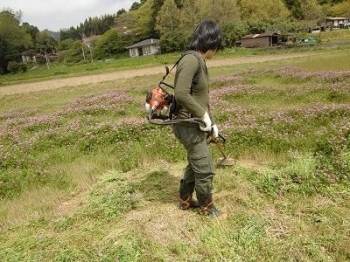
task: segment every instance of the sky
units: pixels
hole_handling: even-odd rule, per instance
[[[123,8],[128,12],[133,2],[140,2],[137,0],[0,0],[0,11],[5,8],[9,8],[16,12],[21,10],[22,14],[21,23],[26,22],[33,26],[35,26],[41,31],[47,29],[51,31],[57,31],[70,28],[71,26],[76,27],[85,21],[88,17],[99,17],[108,14],[112,15]]]

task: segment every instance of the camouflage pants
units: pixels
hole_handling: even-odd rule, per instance
[[[174,125],[173,129],[175,136],[181,143],[187,151],[187,157],[188,163],[185,169],[183,179],[181,180],[179,193],[181,199],[185,199],[195,191],[198,201],[201,206],[206,206],[213,200],[211,195],[213,178],[215,174],[215,170],[207,142],[207,134],[199,129],[198,125]]]

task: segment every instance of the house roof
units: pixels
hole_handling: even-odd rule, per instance
[[[246,35],[241,38],[242,39],[246,39],[261,38],[266,37],[277,36],[280,34],[276,33],[262,33],[260,34],[256,34]]]
[[[136,48],[146,46],[152,45],[156,45],[159,41],[159,39],[155,39],[151,38],[152,39],[147,39],[140,42],[126,47],[126,49]]]

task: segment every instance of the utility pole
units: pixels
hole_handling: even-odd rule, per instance
[[[90,53],[91,61],[93,64],[93,59],[92,50],[91,50],[92,48],[91,43],[90,43],[86,41],[86,37],[84,33],[82,33],[81,38],[82,36],[82,40],[86,47],[88,47]],[[84,62],[86,58],[85,56],[84,49],[82,46],[82,51],[84,59]]]
[[[82,47],[81,47],[84,60],[85,61],[86,60],[84,50],[84,46],[82,44]]]
[[[90,52],[91,61],[93,64],[93,60],[92,49],[91,43],[86,43],[87,46]]]
[[[46,63],[48,70],[50,67],[50,61],[46,51],[45,52],[45,57]]]

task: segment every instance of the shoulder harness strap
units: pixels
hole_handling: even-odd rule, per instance
[[[169,66],[165,66],[166,70],[166,74],[163,77],[159,84],[159,85],[163,84],[174,89],[174,86],[171,85],[164,82],[164,81],[166,78],[170,73],[179,63],[184,56],[188,54],[193,54],[198,60],[198,65],[197,70],[193,78],[191,86],[191,92],[192,94],[192,89],[198,84],[200,72],[200,68],[201,66],[199,58],[196,52],[192,50],[189,50],[181,54],[181,56],[175,63],[169,71]]]

